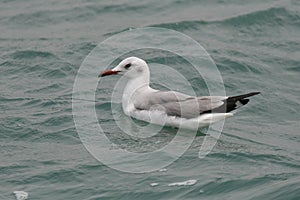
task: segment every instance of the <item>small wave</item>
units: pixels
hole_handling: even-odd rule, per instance
[[[68,22],[85,22],[89,19],[93,18],[101,14],[106,13],[121,13],[119,12],[125,13],[134,11],[139,10],[143,10],[147,8],[147,6],[143,5],[127,4],[107,5],[91,4],[83,6],[76,6],[75,3],[72,7],[69,3],[67,7],[54,8],[49,7],[46,9],[35,11],[36,12],[19,13],[15,15],[9,16],[4,17],[3,21],[8,24],[15,24],[21,26],[26,26],[30,25],[31,26],[42,27],[51,24],[62,24]]]
[[[295,72],[300,72],[300,66],[297,66],[293,67],[287,68],[288,71]]]
[[[39,87],[34,88],[36,89],[27,90],[26,93],[37,94],[37,93],[41,94],[42,93],[57,92],[61,92],[63,88],[63,85],[62,85],[58,83],[52,83],[48,85],[43,85]]]
[[[39,71],[41,72],[37,75],[40,77],[44,79],[56,79],[67,77],[71,72],[73,75],[73,70],[75,70],[75,66],[67,62],[61,61],[52,61],[51,63],[43,64],[38,64],[34,65],[36,69],[31,69],[34,67],[29,67],[29,70],[30,68],[32,72]]]
[[[61,78],[67,76],[67,72],[66,74],[63,70],[59,69],[52,69],[54,70],[50,70],[46,72],[41,76],[44,78]]]
[[[251,72],[257,74],[262,74],[262,71],[261,71],[255,67],[257,66],[252,66],[252,63],[248,63],[245,61],[240,59],[240,61],[239,62],[236,57],[236,59],[231,58],[227,57],[229,58],[225,58],[218,62],[217,61],[217,66],[221,69],[225,71],[229,71],[232,73],[247,72]]]
[[[299,24],[300,22],[300,16],[293,12],[288,10],[287,9],[282,7],[276,8],[272,7],[274,8],[269,8],[265,10],[262,10],[248,13],[240,15],[220,21],[218,22],[226,25],[241,26],[246,27],[244,26],[259,25],[264,25],[273,26],[278,25],[280,26],[288,23],[289,24]]]
[[[223,19],[217,20],[208,21],[200,20],[183,21],[167,23],[154,24],[150,26],[156,27],[160,27],[174,29],[179,31],[194,30],[199,30],[201,26],[214,24],[218,25],[246,27],[254,25],[275,26],[283,26],[287,24],[294,25],[300,25],[300,16],[296,13],[285,8],[281,7],[275,8],[277,7],[273,7],[264,10],[254,11],[249,13],[245,13],[235,16]]]
[[[40,51],[28,50],[24,50],[22,51],[18,51],[14,52],[11,56],[13,57],[11,58],[18,59],[26,59],[43,58],[53,58],[57,57],[53,54],[49,52]]]
[[[215,22],[203,21],[191,20],[193,21],[183,21],[177,22],[165,23],[155,24],[150,26],[155,27],[160,27],[165,28],[172,29],[180,31],[193,30],[198,30],[201,26],[209,24]]]

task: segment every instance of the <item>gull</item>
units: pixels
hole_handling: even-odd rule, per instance
[[[261,92],[253,92],[236,96],[202,96],[200,97],[192,96],[175,91],[162,91],[151,88],[149,84],[150,82],[150,71],[146,62],[140,58],[134,57],[128,57],[122,61],[114,68],[103,72],[99,74],[99,77],[103,77],[111,75],[124,75],[128,80],[122,95],[122,107],[125,114],[140,120],[159,125],[193,130],[208,126],[213,123],[223,120],[234,115],[233,111],[249,102],[248,96],[249,97],[259,94]]]

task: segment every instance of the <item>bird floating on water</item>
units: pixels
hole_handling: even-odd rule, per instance
[[[122,101],[122,107],[125,114],[140,120],[155,124],[195,130],[199,128],[208,126],[211,124],[229,117],[233,116],[232,110],[233,111],[249,102],[248,96],[249,97],[259,94],[261,92],[253,92],[236,96],[203,96],[199,97],[187,95],[176,91],[162,91],[151,88],[149,84],[150,82],[150,71],[146,62],[140,58],[134,57],[129,57],[120,62],[115,68],[103,72],[98,76],[101,77],[120,74],[128,78],[127,84],[123,92]]]

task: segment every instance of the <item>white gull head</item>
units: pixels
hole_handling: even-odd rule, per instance
[[[123,76],[130,78],[128,79],[133,79],[143,77],[143,79],[148,80],[149,80],[150,75],[149,68],[146,62],[143,60],[139,58],[135,57],[128,57],[122,61],[114,68],[110,70],[107,70],[101,73],[99,76],[103,77],[104,76],[116,74],[118,74],[125,75]]]
[[[146,62],[140,58],[134,57],[128,57],[122,61],[113,69],[102,72],[99,76],[118,75],[116,74],[122,75],[129,79],[123,92],[122,101],[122,106],[124,111],[126,115],[131,115],[130,113],[135,109],[133,104],[137,101],[143,101],[143,99],[147,97],[144,96],[154,91],[157,91],[149,87],[150,77],[150,73],[149,68]]]

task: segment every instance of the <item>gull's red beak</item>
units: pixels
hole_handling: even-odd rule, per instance
[[[103,72],[98,75],[98,77],[102,77],[110,75],[115,75],[119,73],[120,71],[107,70]]]

